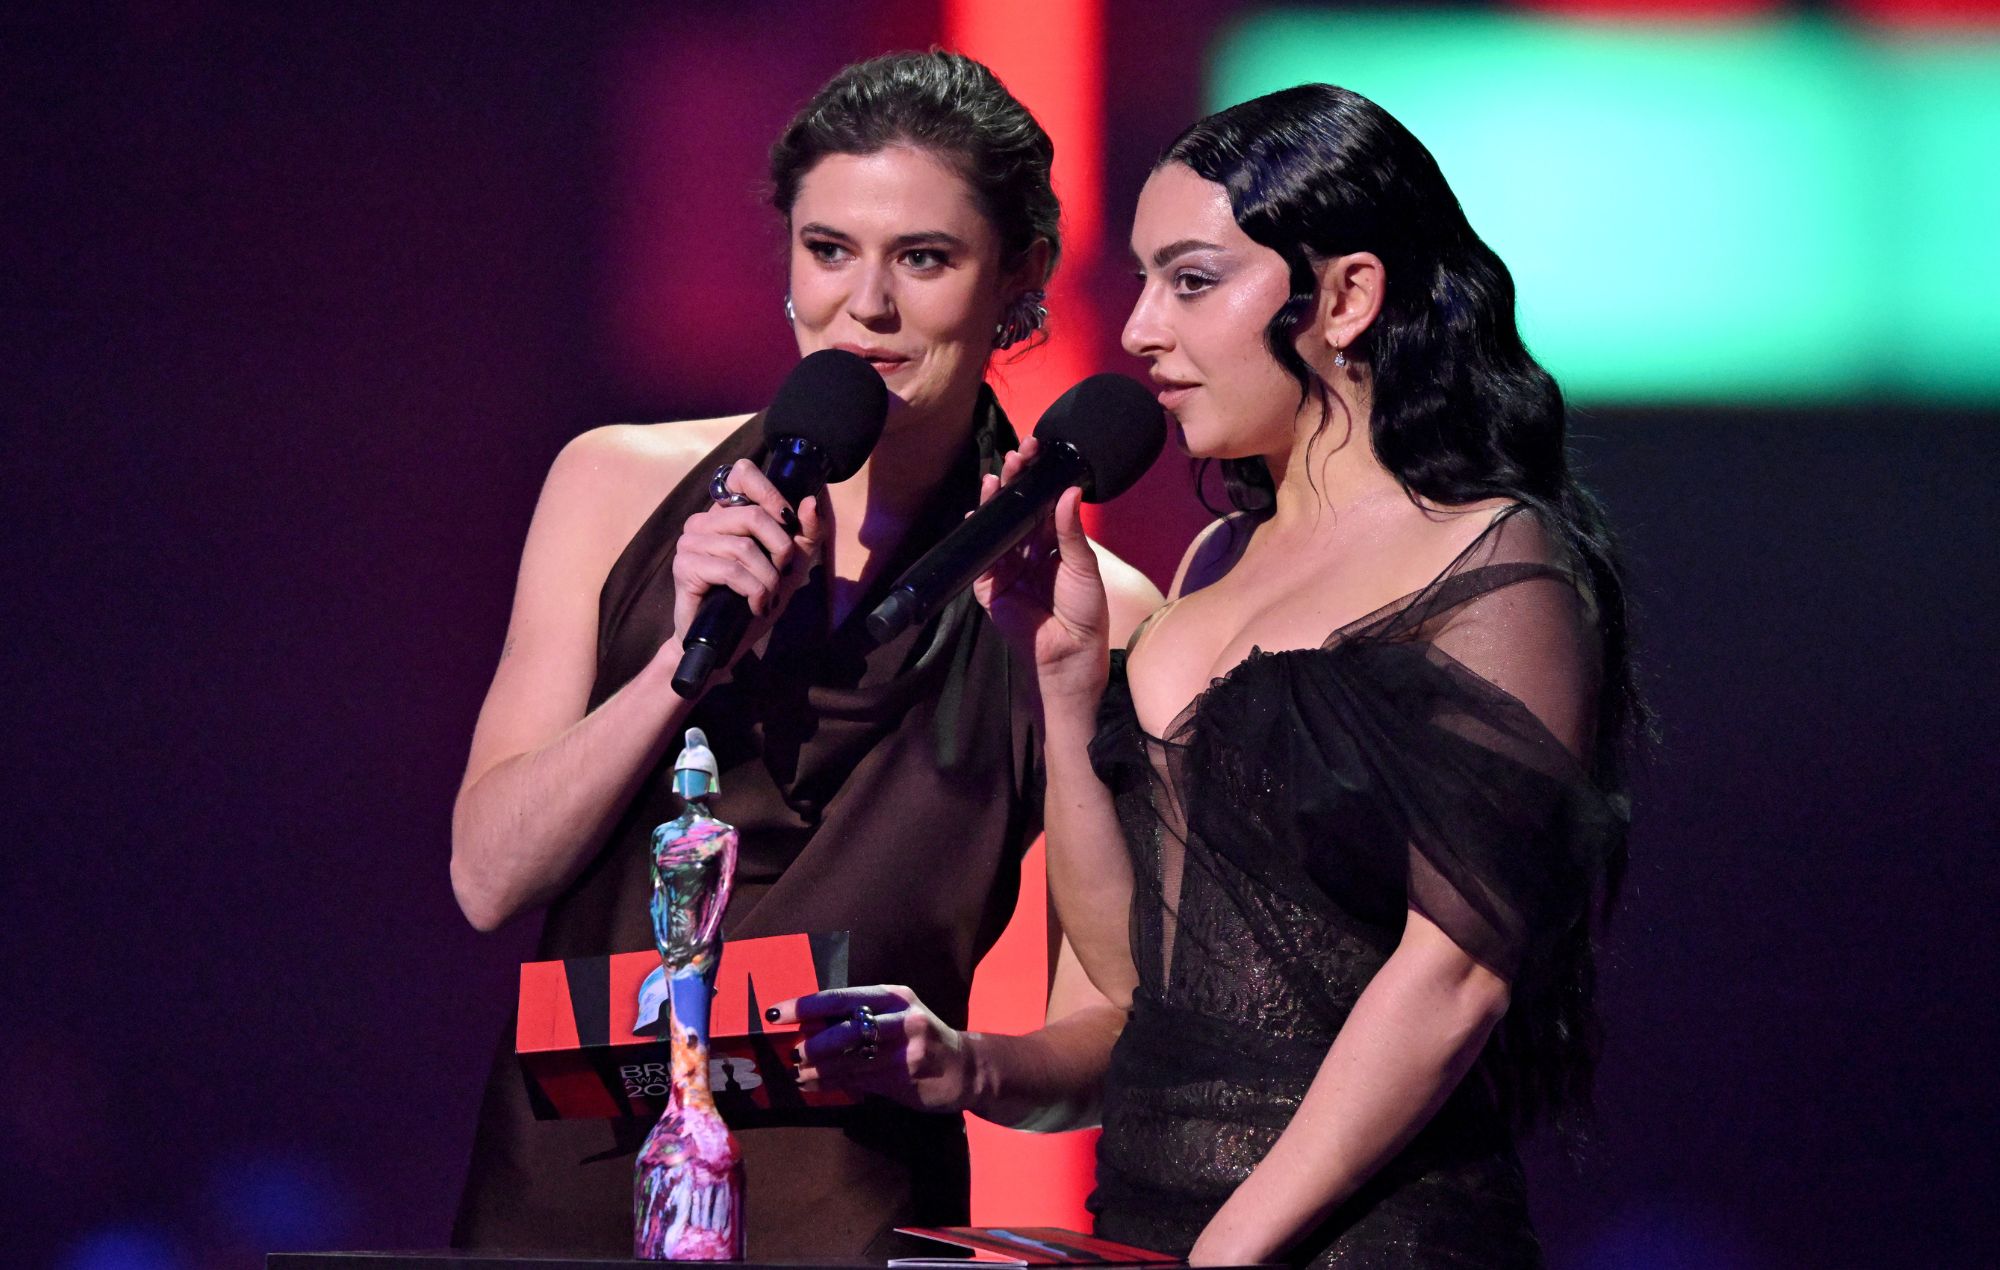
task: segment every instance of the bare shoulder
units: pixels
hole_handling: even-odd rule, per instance
[[[1502,499],[1453,509],[1455,518],[1468,522],[1446,531],[1452,539],[1464,542],[1465,564],[1469,566],[1522,563],[1570,567],[1569,553],[1560,536],[1540,510],[1530,505]]]
[[[630,423],[601,426],[582,433],[566,444],[552,468],[551,478],[585,485],[600,494],[609,493],[621,485],[638,483],[656,488],[659,480],[666,476],[677,482],[751,416],[737,415],[709,419],[642,424]]]
[[[672,488],[750,416],[740,415],[711,419],[643,424],[612,424],[591,429],[570,440],[556,458],[544,488],[543,503],[566,506],[609,529],[633,530]]]
[[[1140,624],[1165,601],[1159,589],[1138,569],[1093,540],[1092,545],[1106,593],[1110,624],[1109,636],[1112,647],[1123,647]]]
[[[1196,534],[1182,560],[1170,588],[1171,597],[1179,598],[1204,588],[1223,576],[1241,555],[1256,525],[1256,520],[1246,512],[1237,511],[1215,520]]]
[[[596,427],[579,435],[562,447],[546,478],[530,531],[529,554],[540,548],[559,556],[562,568],[579,576],[601,579],[616,556],[666,495],[749,415],[713,419],[651,424],[619,424]]]
[[[1516,630],[1535,641],[1565,643],[1581,638],[1596,623],[1596,605],[1585,570],[1547,518],[1532,505],[1505,503],[1479,518],[1484,526],[1463,555],[1462,568],[1529,565],[1539,567],[1493,575],[1494,584],[1483,587],[1451,617],[1451,627],[1492,631]]]

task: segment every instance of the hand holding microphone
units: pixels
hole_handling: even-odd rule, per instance
[[[1109,605],[1096,554],[1082,528],[1082,490],[1073,486],[1060,493],[1051,515],[1037,523],[1020,544],[1004,553],[972,583],[973,594],[1011,644],[1029,655],[1046,692],[1089,694],[1101,689],[1106,669],[1109,639]],[[1040,457],[1040,442],[1032,436],[1006,457],[1000,474],[982,478],[982,507]]]
[[[818,546],[818,512],[806,501],[826,484],[851,477],[867,459],[882,431],[888,408],[888,392],[879,374],[862,358],[842,350],[821,350],[803,359],[788,376],[764,417],[768,453],[761,471],[742,460],[719,479],[729,492],[746,500],[741,505],[721,505],[690,518],[675,553],[675,629],[681,633],[683,652],[671,684],[685,698],[698,696],[712,674],[729,664],[749,640],[754,616],[768,626],[803,580]],[[796,525],[786,523],[792,507],[798,508]]]
[[[1105,598],[1093,551],[1082,533],[1078,501],[1104,502],[1129,488],[1149,468],[1165,443],[1165,416],[1153,396],[1131,378],[1102,373],[1074,386],[1046,410],[1031,439],[1006,459],[1000,478],[984,478],[981,506],[938,545],[902,575],[866,621],[874,641],[884,643],[914,623],[925,621],[977,580],[977,596],[1016,647],[1033,647],[1038,667],[1048,672],[1093,642],[1103,643]]]
[[[818,498],[808,495],[794,507],[755,463],[741,458],[718,476],[733,496],[689,517],[676,544],[671,570],[675,584],[673,626],[676,631],[690,631],[704,601],[729,593],[742,597],[750,618],[738,647],[754,644],[807,578],[818,552],[822,524]],[[719,649],[725,665],[736,648]]]

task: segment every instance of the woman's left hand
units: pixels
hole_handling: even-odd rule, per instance
[[[1073,487],[1062,493],[1050,515],[1016,547],[973,583],[973,592],[1008,642],[1027,655],[1035,666],[1044,697],[1064,695],[1086,700],[1093,709],[1107,676],[1110,620],[1109,602],[1096,555],[1081,527],[1081,491]],[[1038,443],[1032,436],[1004,458],[1002,473],[983,477],[980,503],[987,502],[1039,455]]]
[[[766,1020],[777,1025],[797,1021],[805,1037],[794,1053],[798,1079],[803,1090],[834,1089],[883,1096],[921,1111],[963,1111],[972,1097],[974,1064],[969,1037],[939,1020],[906,986],[880,985],[835,989],[777,1003],[766,1011]]]

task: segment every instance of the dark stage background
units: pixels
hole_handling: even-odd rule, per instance
[[[754,408],[787,364],[778,227],[756,202],[764,144],[811,89],[848,59],[936,39],[932,6],[351,4],[317,7],[194,3],[10,8],[0,25],[5,141],[4,312],[8,862],[4,872],[5,1022],[0,1025],[0,1263],[88,1270],[254,1266],[272,1248],[441,1245],[460,1177],[477,1088],[532,923],[480,938],[459,919],[446,880],[449,811],[473,717],[501,639],[517,552],[543,471],[564,440],[594,422]],[[2000,417],[1861,402],[1840,410],[1584,410],[1577,445],[1630,543],[1650,688],[1666,730],[1643,790],[1629,899],[1616,927],[1599,1139],[1578,1170],[1538,1147],[1535,1195],[1557,1267],[1980,1265],[1994,1258],[1996,941],[1995,551]],[[1151,156],[1200,106],[1197,67],[1214,6],[1112,3],[1106,211],[1115,245]],[[1115,517],[1104,536],[1156,570],[1180,550]],[[1107,270],[1104,308],[1121,313],[1131,285]]]

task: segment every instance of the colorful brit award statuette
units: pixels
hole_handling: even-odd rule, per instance
[[[700,729],[689,729],[672,780],[685,805],[681,816],[656,828],[652,837],[653,927],[669,989],[672,1081],[669,1106],[648,1137],[636,1160],[634,1256],[654,1260],[741,1260],[745,1250],[744,1175],[739,1148],[717,1110],[710,1090],[709,1027],[711,998],[722,946],[721,931],[737,858],[737,830],[707,813],[707,801],[719,791],[716,762]]]

